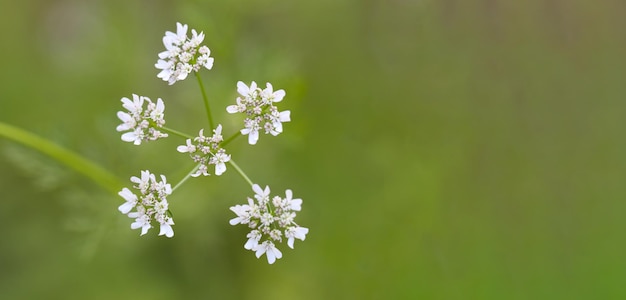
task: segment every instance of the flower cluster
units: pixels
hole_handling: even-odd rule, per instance
[[[157,128],[161,128],[165,124],[164,115],[164,104],[160,97],[155,105],[148,97],[140,96],[133,94],[133,101],[126,97],[121,98],[122,105],[128,112],[119,111],[117,114],[118,117],[123,123],[117,126],[116,130],[119,132],[129,131],[122,134],[121,139],[127,142],[132,142],[136,145],[140,145],[142,141],[151,141],[169,136],[165,133],[160,132]],[[147,103],[147,107],[144,109],[144,103]]]
[[[269,265],[279,260],[284,254],[276,247],[284,241],[292,250],[296,239],[304,241],[309,231],[307,227],[301,227],[294,221],[302,206],[302,199],[294,199],[292,191],[287,189],[284,196],[270,196],[270,189],[267,185],[263,190],[258,184],[254,184],[223,148],[227,143],[241,135],[248,135],[248,143],[252,145],[257,143],[261,132],[275,136],[283,132],[283,122],[290,122],[290,110],[279,111],[275,104],[282,101],[286,94],[282,89],[275,91],[271,83],[266,83],[265,88],[259,88],[253,80],[249,86],[242,81],[237,82],[237,93],[236,104],[227,106],[226,111],[231,114],[240,113],[245,115],[243,128],[225,140],[222,134],[222,124],[214,127],[208,100],[199,73],[202,68],[212,69],[214,61],[207,46],[201,45],[204,39],[204,33],[191,29],[191,37],[187,36],[188,26],[177,22],[177,32],[166,31],[163,41],[166,51],[160,52],[155,67],[160,70],[157,76],[171,85],[188,77],[190,73],[194,72],[199,82],[210,126],[207,132],[212,129],[212,135],[206,137],[202,128],[195,137],[164,126],[164,103],[160,98],[154,103],[149,98],[133,94],[132,100],[125,97],[121,99],[122,105],[127,111],[118,111],[117,116],[123,123],[117,127],[117,131],[122,132],[121,139],[126,142],[132,142],[136,145],[168,136],[167,133],[181,137],[186,142],[175,149],[179,152],[188,154],[197,165],[175,187],[179,186],[191,177],[210,176],[209,169],[214,169],[214,175],[221,175],[227,170],[226,163],[232,164],[234,168],[251,186],[255,196],[247,198],[249,203],[229,207],[237,216],[229,221],[231,225],[245,224],[250,230],[243,248],[253,251],[258,259],[265,254]],[[174,223],[167,198],[172,194],[173,190],[163,174],[158,176],[145,169],[139,177],[131,176],[132,188],[124,188],[117,193],[126,201],[117,208],[123,214],[135,220],[130,225],[132,230],[141,228],[142,236],[158,224],[160,229],[159,236],[164,235],[169,238],[174,236],[173,227]]]
[[[201,175],[208,176],[208,165],[215,165],[215,174],[219,176],[226,171],[226,162],[230,161],[231,158],[219,144],[224,140],[221,134],[222,128],[221,123],[213,131],[213,135],[210,137],[204,137],[202,128],[199,132],[199,136],[194,138],[192,143],[191,139],[186,139],[186,145],[177,146],[177,151],[183,153],[189,153],[194,162],[199,163],[199,167],[195,173],[190,176],[197,177]]]
[[[152,226],[153,219],[160,224],[160,230],[159,235],[165,235],[169,238],[175,235],[171,226],[175,224],[171,218],[166,197],[172,193],[171,185],[166,182],[166,177],[161,175],[161,181],[156,180],[155,175],[146,170],[141,172],[141,178],[133,176],[130,180],[135,184],[133,188],[138,189],[141,195],[138,197],[127,188],[123,188],[118,194],[127,201],[118,207],[118,210],[129,217],[136,219],[131,225],[131,229],[135,229],[142,228],[141,235],[145,235]],[[134,207],[135,211],[131,212]]]
[[[204,32],[197,33],[193,28],[191,39],[187,35],[188,26],[177,22],[177,33],[167,31],[163,39],[163,43],[167,51],[159,52],[159,59],[155,65],[156,68],[162,70],[157,76],[172,85],[177,81],[184,80],[192,71],[197,72],[203,67],[207,69],[211,69],[214,62],[214,58],[210,57],[210,49],[206,46],[200,46],[204,39]]]
[[[288,246],[293,249],[294,240],[297,239],[304,241],[309,229],[298,225],[293,221],[296,216],[296,211],[301,211],[302,199],[293,199],[292,191],[288,189],[285,193],[286,197],[275,196],[270,199],[270,189],[267,185],[263,190],[259,185],[255,184],[252,187],[255,194],[256,201],[248,197],[248,204],[234,206],[229,209],[238,216],[230,220],[230,225],[242,224],[246,224],[253,230],[247,235],[248,241],[245,243],[244,248],[255,252],[258,259],[265,253],[269,264],[273,264],[276,259],[280,259],[282,255],[281,251],[275,247],[275,243],[282,243],[283,237],[287,239]]]
[[[281,112],[272,104],[282,101],[285,95],[285,91],[281,89],[274,92],[271,84],[267,83],[265,89],[260,89],[254,81],[248,86],[244,83],[240,81],[236,84],[238,92],[241,96],[236,99],[236,104],[227,107],[227,112],[232,113],[244,113],[247,117],[244,121],[244,128],[240,132],[244,135],[248,135],[248,140],[249,144],[253,145],[257,143],[259,136],[259,131],[264,128],[265,134],[271,134],[275,136],[283,132],[282,122],[290,122],[290,111],[286,110]]]

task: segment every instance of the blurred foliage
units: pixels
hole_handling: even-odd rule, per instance
[[[206,123],[198,87],[192,79],[169,86],[156,77],[155,64],[165,30],[174,30],[176,20],[203,32],[216,60],[213,70],[202,73],[213,107],[220,108],[234,101],[236,80],[270,82],[288,92],[280,108],[292,110],[292,120],[279,138],[263,138],[252,148],[239,138],[228,149],[255,182],[269,185],[277,193],[289,188],[305,202],[298,221],[311,229],[309,236],[271,267],[244,248],[246,229],[229,226],[230,206],[242,202],[252,192],[233,170],[222,176],[192,180],[171,195],[170,206],[175,215],[175,237],[170,240],[129,230],[130,221],[115,210],[123,199],[105,193],[92,183],[45,158],[0,139],[0,217],[5,225],[0,249],[0,298],[7,299],[452,299],[625,299],[626,201],[625,117],[626,113],[626,2],[569,0],[499,1],[494,0],[288,1],[120,1],[0,1],[3,70],[0,74],[0,120],[42,135],[97,162],[125,180],[147,168],[176,182],[192,167],[187,157],[172,150],[182,141],[173,138],[136,147],[121,142],[115,129],[120,98],[135,93],[165,100],[168,126],[193,134]],[[226,137],[236,128],[224,111],[216,109],[215,120],[225,124]]]

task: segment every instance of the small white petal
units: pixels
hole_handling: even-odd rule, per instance
[[[128,142],[133,142],[137,145],[141,143],[141,139],[138,138],[137,134],[133,131],[129,132],[127,132],[122,135],[121,138],[123,141]]]
[[[130,212],[130,210],[131,210],[135,207],[135,203],[131,202],[126,202],[124,203],[118,207],[118,209],[122,214],[126,214]]]
[[[264,192],[258,184],[254,184],[252,187],[253,191],[257,194],[259,195],[263,195],[264,193]]]
[[[223,174],[226,170],[226,167],[224,163],[217,163],[215,166],[215,175],[221,176],[219,175]]]
[[[214,131],[214,134],[219,135],[221,135],[222,130],[222,126],[223,125],[219,124],[218,125]]]
[[[274,253],[272,254],[278,259],[282,258],[282,252],[277,248],[273,247],[269,250]]]
[[[282,122],[290,122],[290,112],[291,111],[288,110],[280,112],[279,116],[279,120]]]
[[[189,152],[188,147],[183,145],[179,146],[178,145],[177,150],[178,152],[183,153]]]
[[[269,264],[273,264],[276,260],[276,257],[274,252],[270,249],[266,252],[266,256]]]
[[[296,211],[300,211],[301,209],[302,199],[294,199],[290,201],[290,209]]]
[[[142,228],[141,236],[146,234],[148,231],[152,226],[149,224],[145,224]]]
[[[273,102],[281,102],[286,94],[284,90],[281,89],[273,93]]]
[[[214,64],[214,59],[213,57],[209,57],[206,61],[203,66],[207,69],[211,70]]]
[[[119,195],[125,199],[127,201],[136,201],[138,197],[127,188],[125,187],[117,194]]]
[[[256,248],[258,244],[258,242],[253,239],[249,239],[244,246],[244,248],[248,250],[252,250]]]
[[[257,258],[259,258],[266,252],[267,248],[266,249],[265,244],[261,244],[263,245],[258,245],[260,246],[256,248],[256,252],[255,254]]]
[[[172,228],[170,224],[168,223],[162,223],[160,226],[160,231],[158,235],[160,236],[163,235],[167,235],[165,236],[169,238],[173,237],[174,233]]]
[[[239,94],[245,97],[246,96],[248,96],[250,88],[244,83],[245,82],[239,81],[237,83],[237,90]]]
[[[251,130],[248,137],[248,141],[250,145],[255,145],[257,142],[259,138],[259,134],[257,130]]]
[[[234,114],[232,113],[238,113],[239,111],[238,106],[236,105],[228,105],[226,109],[228,113]]]
[[[125,123],[132,119],[133,119],[131,115],[125,112],[119,111],[118,111],[117,115],[120,120]]]

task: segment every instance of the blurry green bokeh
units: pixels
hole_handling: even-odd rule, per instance
[[[101,164],[125,181],[147,168],[176,182],[193,166],[186,156],[172,150],[183,141],[174,138],[137,147],[120,141],[115,113],[121,109],[119,98],[135,93],[165,100],[168,126],[193,134],[206,123],[197,83],[190,79],[171,86],[157,78],[154,66],[164,33],[180,21],[204,33],[216,61],[213,70],[202,73],[218,122],[223,123],[228,137],[238,125],[223,109],[235,100],[237,80],[271,82],[288,93],[280,108],[292,110],[292,120],[278,138],[263,136],[254,148],[239,138],[228,149],[255,182],[270,185],[277,194],[288,188],[304,200],[298,223],[311,229],[305,242],[297,242],[295,251],[283,247],[283,258],[271,266],[244,249],[246,228],[229,226],[230,206],[243,202],[252,191],[232,169],[223,175],[189,181],[169,198],[176,222],[174,239],[158,238],[154,230],[144,237],[129,229],[130,220],[116,211],[122,200],[37,152],[0,139],[0,217],[3,227],[0,245],[0,299],[626,299],[626,218],[626,101],[626,1],[369,0],[365,1],[42,1],[0,1],[2,71],[0,75],[0,121],[32,131]]]

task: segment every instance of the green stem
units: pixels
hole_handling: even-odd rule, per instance
[[[213,129],[214,127],[214,123],[212,117],[209,103],[202,80],[200,76],[199,72],[194,72],[201,90],[202,95],[205,106],[208,119],[209,123],[210,126],[209,131]]]
[[[161,130],[167,133],[175,135],[182,137],[186,139],[194,139],[194,137],[176,130],[166,127],[159,127],[159,130]]]
[[[198,169],[200,167],[201,163],[200,163],[194,167],[181,181],[176,184],[172,190],[173,193],[178,187],[179,187],[186,181],[188,180],[191,175],[191,174],[195,173]]]
[[[93,162],[83,157],[48,140],[13,126],[0,122],[0,136],[4,137],[39,151],[49,156],[90,179],[108,191],[115,195],[119,192],[123,184],[119,181],[117,177]]]
[[[223,141],[220,145],[220,147],[226,146],[228,144],[235,139],[241,135],[241,133],[242,132],[238,131],[234,135]]]
[[[232,159],[229,162],[237,171],[252,187],[253,183],[249,178],[241,169]]]

